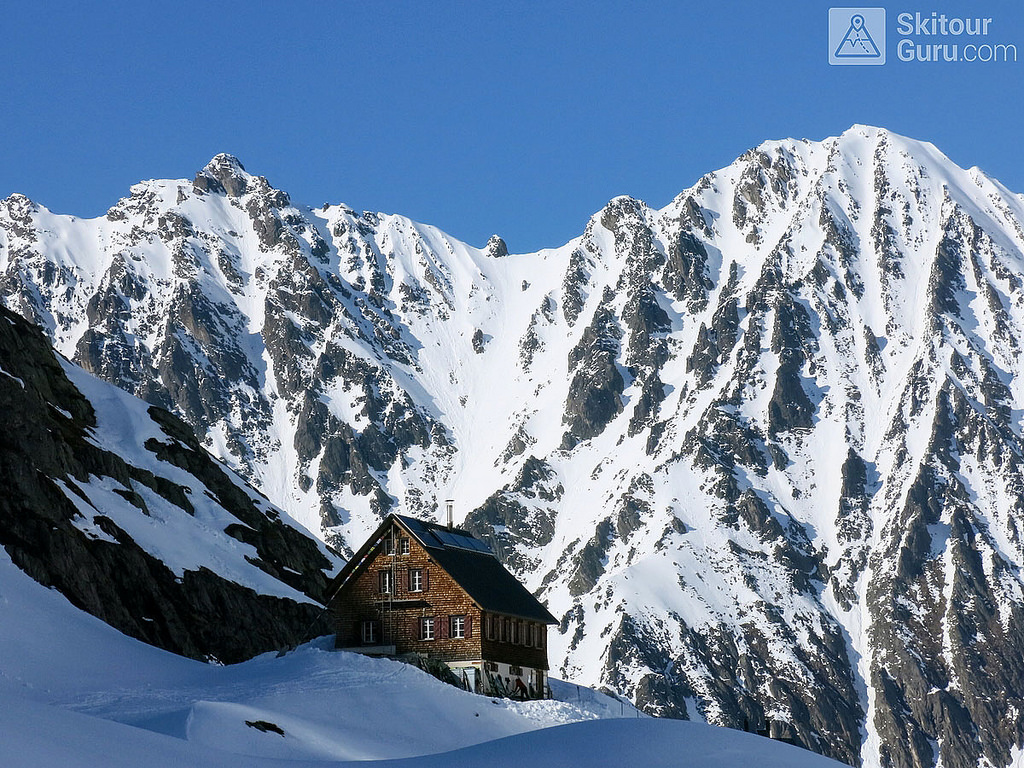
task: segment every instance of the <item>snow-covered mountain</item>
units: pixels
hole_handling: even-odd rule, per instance
[[[497,236],[481,250],[400,216],[356,212],[344,206],[301,207],[228,155],[219,155],[192,180],[143,182],[99,220],[61,217],[17,194],[0,203],[0,295],[8,306],[43,326],[59,350],[93,373],[185,417],[211,449],[295,517],[341,548],[357,546],[387,509],[434,517],[444,497],[563,620],[550,652],[561,675],[626,693],[648,711],[736,726],[769,721],[809,748],[851,763],[893,766],[1007,764],[1024,739],[1024,590],[1020,528],[1024,521],[1024,360],[1024,200],[977,169],[962,170],[931,145],[858,125],[826,141],[769,141],[695,184],[659,211],[631,198],[616,198],[592,218],[583,234],[560,248],[514,256]]]

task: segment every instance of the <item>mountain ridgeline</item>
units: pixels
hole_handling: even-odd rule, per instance
[[[322,538],[349,553],[390,509],[436,519],[446,497],[454,498],[459,518],[494,549],[562,621],[550,651],[555,673],[625,694],[652,713],[739,727],[766,725],[813,750],[849,763],[899,768],[1007,765],[1024,739],[1024,440],[1024,200],[978,169],[962,170],[930,145],[857,125],[835,139],[765,142],[656,210],[633,198],[615,198],[566,246],[518,255],[498,236],[480,250],[401,216],[299,205],[229,155],[218,155],[193,180],[143,181],[98,220],[58,215],[18,194],[0,203],[0,296],[5,305],[42,327],[57,349],[84,369],[184,419],[210,450]]]

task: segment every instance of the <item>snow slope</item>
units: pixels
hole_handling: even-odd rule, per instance
[[[682,750],[705,765],[728,765],[757,756],[772,765],[825,766],[833,763],[805,752],[739,733],[680,723],[651,723],[626,707],[627,719],[590,728],[574,726],[533,734],[536,729],[609,717],[619,712],[619,703],[589,692],[583,703],[498,701],[456,690],[405,664],[328,650],[329,637],[281,657],[269,654],[238,665],[216,666],[189,660],[130,639],[68,604],[59,593],[43,588],[20,571],[0,551],[0,763],[6,768],[160,766],[271,766],[336,765],[369,760],[378,765],[446,765],[521,764],[521,755],[530,754],[532,764],[557,766],[626,764],[677,765]],[[247,727],[245,721],[274,723],[284,734]]]

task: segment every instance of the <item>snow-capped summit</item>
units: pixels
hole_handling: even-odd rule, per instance
[[[930,144],[856,125],[836,138],[766,142],[704,177],[660,210],[626,196],[609,201],[578,237],[560,247],[504,259],[494,238],[482,250],[399,215],[299,206],[228,156],[218,156],[195,179],[142,184],[101,219],[73,221],[11,197],[0,205],[0,294],[7,305],[42,325],[62,352],[104,378],[182,415],[214,450],[290,513],[340,547],[362,540],[388,509],[430,517],[452,496],[459,520],[489,542],[562,621],[550,655],[565,675],[626,693],[649,711],[732,725],[772,722],[800,743],[847,762],[892,766],[1003,764],[1024,740],[1024,726],[1005,712],[1024,709],[1023,627],[1024,403],[1024,200],[978,169],[961,169]]]

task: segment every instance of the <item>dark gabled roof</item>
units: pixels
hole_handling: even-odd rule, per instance
[[[543,605],[492,555],[451,548],[431,550],[431,554],[435,560],[469,595],[480,608],[489,612],[500,613],[549,624],[558,622]]]
[[[401,515],[391,515],[426,548],[434,559],[469,595],[481,609],[545,623],[553,624],[558,622],[543,605],[500,563],[486,544],[462,529],[452,528]]]
[[[493,555],[492,551],[488,545],[472,536],[469,532],[458,528],[450,528],[433,523],[402,515],[393,514],[389,516],[400,522],[424,547],[432,549],[460,549]]]
[[[447,527],[401,515],[390,514],[376,531],[353,556],[334,580],[338,591],[359,568],[392,522],[396,522],[420,543],[439,566],[445,570],[466,592],[482,610],[550,624],[559,623],[550,613],[494,556],[489,547],[465,530]]]

